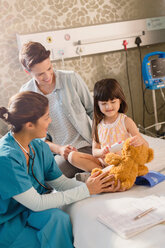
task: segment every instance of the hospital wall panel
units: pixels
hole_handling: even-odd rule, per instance
[[[1,54],[0,65],[0,105],[7,105],[9,97],[18,92],[21,85],[31,78],[23,71],[18,58],[18,51],[16,34],[26,34],[48,32],[54,30],[72,29],[90,26],[109,24],[120,22],[126,22],[143,19],[148,19],[164,16],[165,1],[159,0],[144,0],[95,0],[97,1],[89,0],[35,0],[31,1],[27,0],[2,0],[0,11],[0,50]],[[82,77],[92,92],[95,81],[108,77],[115,77],[121,84],[126,95],[129,106],[128,115],[132,116],[131,109],[130,95],[128,88],[128,78],[126,73],[128,65],[129,76],[135,116],[135,122],[142,124],[143,114],[143,106],[141,86],[141,71],[139,50],[135,47],[130,47],[127,51],[127,65],[126,60],[126,54],[124,49],[112,51],[105,51],[102,53],[90,54],[83,56],[78,56],[70,58],[53,61],[53,65],[57,68],[77,71]],[[141,47],[141,53],[142,59],[148,53],[158,50],[165,51],[165,42],[157,44],[151,44]],[[146,126],[154,122],[154,116],[146,113]],[[151,93],[147,92],[147,103],[152,109],[152,100]],[[161,109],[158,113],[160,122],[165,117],[165,110]],[[0,123],[0,133],[4,133],[5,129],[4,124]],[[159,96],[158,104],[159,106],[163,103]]]

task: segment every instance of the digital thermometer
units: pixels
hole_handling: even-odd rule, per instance
[[[121,151],[124,143],[124,141],[121,141],[121,142],[113,144],[110,148],[109,146],[109,152],[115,153],[116,152]]]

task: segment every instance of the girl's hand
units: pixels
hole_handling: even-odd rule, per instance
[[[132,137],[131,139],[130,137],[130,145],[135,146],[139,146],[144,144],[148,147],[149,145],[147,141],[145,140],[139,132],[139,131],[135,123],[131,118],[127,117],[125,119],[125,125],[128,132]]]
[[[114,186],[115,179],[113,175],[108,175],[108,172],[104,172],[101,174],[98,173],[100,172],[97,172],[95,173],[87,179],[86,184],[90,193],[90,195],[97,194],[105,192],[109,193],[111,192],[124,191],[121,189],[120,182],[119,180],[117,186]]]
[[[136,135],[130,138],[130,145],[135,146],[135,147],[138,146],[143,145],[145,143],[144,140],[141,135]]]
[[[108,152],[109,154],[109,148],[110,147],[106,146],[102,148],[101,151],[101,158],[105,158],[105,156]]]
[[[60,155],[63,156],[67,161],[69,153],[72,151],[77,151],[77,149],[76,148],[71,146],[72,145],[64,145],[66,146],[61,146],[60,151]]]

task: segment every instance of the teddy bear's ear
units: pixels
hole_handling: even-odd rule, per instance
[[[149,148],[148,151],[148,157],[147,162],[149,162],[153,160],[154,154],[153,149]]]

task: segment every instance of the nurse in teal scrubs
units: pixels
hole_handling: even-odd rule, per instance
[[[113,192],[119,190],[120,186],[114,187],[114,180],[113,176],[109,176],[105,177],[106,173],[99,175],[96,173],[88,179],[86,183],[82,183],[78,182],[73,179],[68,179],[61,173],[47,144],[40,139],[46,136],[48,126],[51,121],[49,114],[48,101],[46,97],[34,92],[27,91],[17,94],[10,99],[8,109],[4,107],[0,107],[0,118],[10,124],[11,130],[4,137],[0,139],[0,247],[21,248],[74,248],[73,243],[72,228],[69,216],[58,207],[77,201],[101,192]]]

